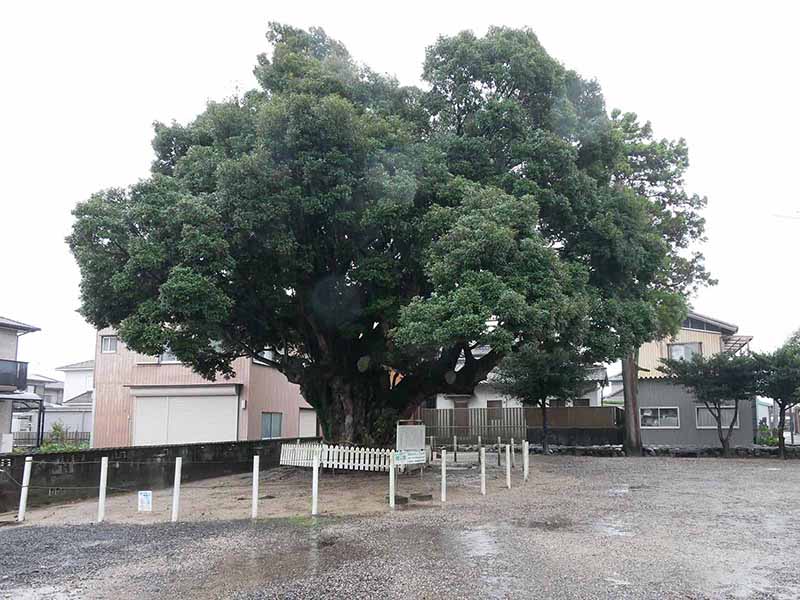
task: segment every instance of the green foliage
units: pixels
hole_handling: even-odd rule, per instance
[[[791,336],[782,346],[772,353],[756,354],[755,357],[760,369],[759,394],[771,398],[778,406],[780,414],[777,431],[777,444],[780,448],[782,457],[785,452],[785,441],[783,435],[787,411],[800,403],[800,330]]]
[[[769,446],[779,446],[779,436],[783,436],[782,431],[772,430],[766,425],[759,425],[756,443],[760,445]]]
[[[272,23],[267,37],[274,51],[260,55],[254,72],[261,88],[212,104],[190,124],[155,124],[153,176],[130,187],[100,191],[74,209],[76,221],[68,241],[81,270],[82,314],[97,327],[114,326],[132,349],[154,355],[167,348],[208,378],[230,373],[233,359],[273,350],[274,365],[300,386],[331,437],[353,441],[388,429],[385,423],[439,392],[469,393],[507,354],[529,343],[535,349],[556,339],[580,350],[582,361],[612,360],[679,325],[685,311],[685,294],[708,278],[700,257],[687,248],[702,237],[701,198],[685,194],[686,143],[659,140],[631,114],[607,113],[599,86],[567,70],[547,54],[531,31],[492,27],[482,39],[468,33],[440,39],[428,50],[423,72],[431,90],[404,87],[354,62],[343,45],[319,29],[303,30]],[[492,347],[481,359],[471,354],[476,343]]]

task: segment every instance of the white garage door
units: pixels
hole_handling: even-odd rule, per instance
[[[299,414],[299,437],[316,437],[317,433],[317,421],[316,412],[312,409],[305,409],[301,408]]]
[[[183,390],[176,395],[168,394],[135,396],[134,425],[134,445],[153,445],[228,441],[237,440],[237,424],[238,396],[234,394],[206,395],[202,394],[188,395]]]

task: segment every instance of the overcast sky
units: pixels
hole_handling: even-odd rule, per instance
[[[601,82],[609,108],[630,110],[651,121],[658,136],[687,138],[690,150],[689,189],[708,197],[706,263],[720,284],[693,298],[694,310],[739,325],[741,333],[754,335],[753,348],[771,350],[800,325],[798,261],[800,245],[800,203],[795,185],[800,137],[797,16],[787,2],[712,3],[574,2],[428,2],[367,3],[280,1],[207,3],[189,2],[139,2],[14,2],[0,8],[0,54],[2,62],[0,165],[0,245],[3,281],[0,293],[0,315],[37,325],[43,331],[22,337],[20,359],[31,362],[30,371],[49,374],[59,365],[94,357],[94,332],[77,313],[79,272],[63,240],[70,230],[74,205],[102,187],[127,185],[148,175],[153,120],[186,122],[202,111],[207,100],[221,99],[256,85],[251,73],[256,54],[266,49],[266,22],[275,20],[303,27],[318,25],[347,46],[356,59],[407,84],[418,84],[425,48],[438,37],[469,29],[482,34],[490,24],[532,28],[548,51],[563,64]]]

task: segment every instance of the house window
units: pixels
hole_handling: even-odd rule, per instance
[[[708,409],[699,405],[696,409],[696,425],[697,429],[717,429],[717,424],[716,419]],[[734,413],[734,407],[721,407],[721,421],[723,429],[729,427]],[[740,424],[738,415],[733,429],[738,429]]]
[[[580,398],[576,399],[573,399],[572,404],[573,407],[589,407],[590,405],[590,400],[587,398]]]
[[[668,344],[669,358],[673,360],[690,360],[696,354],[701,354],[701,342],[691,342],[687,343]]]
[[[116,353],[117,351],[118,340],[117,336],[101,336],[101,353]]]
[[[640,422],[641,428],[660,429],[676,429],[680,428],[679,410],[678,407],[644,407],[640,409]]]
[[[180,362],[178,358],[174,352],[173,353],[168,347],[158,358],[159,363],[176,363]]]
[[[270,412],[261,412],[261,425],[262,429],[261,436],[262,439],[277,438],[281,438],[282,417],[282,413]]]

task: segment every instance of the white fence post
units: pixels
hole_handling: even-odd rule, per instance
[[[486,470],[485,449],[481,447],[479,453],[480,466],[481,488],[481,494],[486,496]]]
[[[258,513],[259,478],[260,470],[260,455],[254,455],[253,460],[253,470],[252,493],[252,501],[251,518],[256,520]]]
[[[396,473],[395,466],[395,452],[391,451],[389,458],[389,505],[391,509],[395,509],[395,477]]]
[[[33,458],[32,456],[27,456],[25,460],[23,476],[20,499],[18,514],[18,521],[23,522],[25,518],[31,473]]]
[[[182,464],[182,457],[176,457],[175,462],[175,469],[173,489],[171,521],[174,522],[178,521],[180,497],[181,474]]]
[[[507,488],[511,490],[511,468],[510,449],[510,445],[506,445],[505,450],[506,448],[506,480]]]
[[[523,440],[523,475],[524,481],[528,482],[529,474],[529,442]]]
[[[511,450],[511,464],[514,469],[515,467],[515,451],[514,438],[511,438],[510,442]]]
[[[106,495],[107,485],[108,457],[101,457],[101,463],[98,504],[97,522],[99,523],[103,522],[105,514]]]
[[[446,449],[442,447],[441,460],[441,501],[442,503],[446,502],[446,464],[447,456]]]
[[[312,463],[313,472],[312,473],[312,516],[316,516],[318,513],[318,494],[319,478],[320,456],[316,451],[313,456]]]

